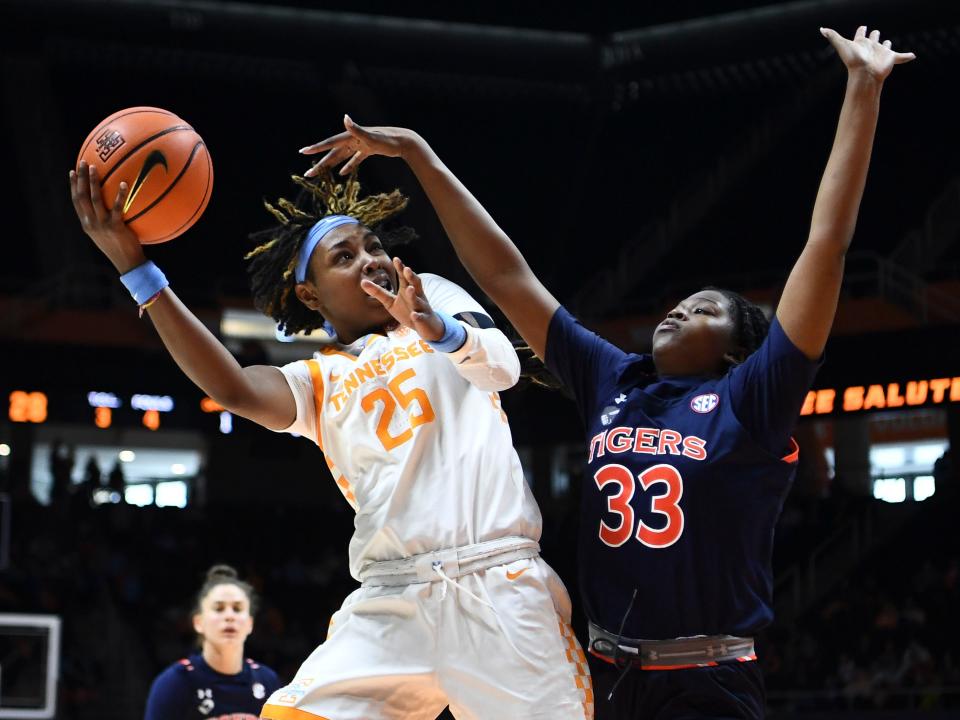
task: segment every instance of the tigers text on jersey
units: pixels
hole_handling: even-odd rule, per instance
[[[511,535],[540,539],[541,516],[524,478],[497,392],[515,384],[520,366],[509,340],[496,328],[479,329],[467,326],[468,338],[461,350],[448,354],[437,352],[413,331],[402,326],[386,335],[368,335],[348,347],[336,346],[317,353],[311,360],[292,363],[282,368],[297,401],[297,418],[287,430],[313,439],[323,450],[329,469],[349,504],[356,510],[355,531],[349,550],[351,572],[356,579],[366,562],[405,557],[438,549],[456,547]],[[432,307],[452,315],[484,312],[483,308],[458,286],[435,275],[422,274],[424,292]]]
[[[719,378],[689,377],[656,378],[651,357],[627,354],[584,328],[561,306],[549,324],[546,364],[574,393],[586,431],[588,468],[583,486],[580,545],[581,585],[588,617],[608,631],[618,632],[635,588],[638,594],[621,633],[628,638],[656,639],[723,634],[749,636],[770,622],[772,615],[772,548],[774,527],[795,472],[797,451],[790,434],[819,363],[807,359],[790,341],[775,320],[765,341],[746,361]]]
[[[259,717],[261,709],[267,697],[280,687],[276,672],[247,658],[240,673],[233,675],[226,675],[213,670],[198,652],[173,664],[155,678],[149,693],[144,720],[254,720]]]

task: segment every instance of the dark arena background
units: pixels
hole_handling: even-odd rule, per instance
[[[960,3],[944,0],[682,0],[624,3],[219,2],[215,0],[1,0],[0,5],[4,240],[0,263],[0,520],[0,717],[116,720],[141,717],[148,686],[159,670],[191,651],[190,601],[211,563],[233,563],[264,597],[247,651],[288,680],[325,634],[330,615],[356,585],[345,565],[353,518],[316,447],[302,439],[271,433],[219,409],[181,374],[74,217],[66,178],[84,138],[101,119],[126,106],[149,105],[170,109],[193,125],[208,144],[216,176],[206,214],[183,236],[149,250],[177,292],[243,363],[282,364],[313,352],[311,341],[281,343],[250,303],[244,260],[249,233],[270,224],[261,201],[289,192],[289,176],[309,167],[296,150],[340,130],[345,111],[361,124],[409,126],[423,135],[512,237],[546,285],[589,326],[628,350],[647,351],[653,328],[677,300],[707,284],[730,287],[772,310],[803,241],[843,95],[845,69],[817,28],[827,25],[848,36],[865,23],[919,58],[895,70],[885,85],[873,158],[833,334],[795,434],[801,448],[799,472],[777,527],[774,553],[776,620],[759,640],[771,718],[960,718],[960,487],[951,449],[960,439],[960,156],[957,89],[960,72]],[[516,446],[544,516],[543,555],[576,595],[578,502],[585,448],[574,406],[562,393],[522,386],[503,394]],[[364,162],[360,178],[371,191],[400,187],[412,196],[406,219],[422,237],[399,254],[416,270],[440,273],[483,297],[457,261],[426,199],[403,162],[375,158]]]

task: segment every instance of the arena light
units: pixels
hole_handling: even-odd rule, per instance
[[[11,453],[11,448],[8,444],[4,443],[0,443],[0,457],[8,457]]]
[[[90,406],[96,408],[101,408],[116,409],[122,406],[122,402],[115,394],[106,392],[92,392],[87,393],[87,401]]]
[[[873,492],[874,498],[890,503],[900,503],[906,501],[906,485],[905,478],[888,478],[878,479],[874,481]]]
[[[131,399],[131,407],[137,410],[163,412],[169,412],[173,410],[174,404],[172,397],[166,395],[162,396],[141,394],[134,394]]]
[[[186,468],[184,464],[180,463],[175,463],[171,465],[170,470],[174,475],[182,475],[186,473]]]
[[[224,411],[224,407],[209,397],[204,397],[200,402],[200,407],[203,412],[210,413],[220,412]]]
[[[935,478],[932,476],[919,476],[914,478],[914,487],[913,485],[914,500],[919,502],[927,499],[935,494]]]
[[[135,461],[136,455],[134,451],[130,450],[121,450],[118,454],[118,459],[122,462],[129,463]]]
[[[321,330],[317,330],[309,335],[300,333],[281,339],[276,322],[259,312],[239,309],[225,309],[221,317],[220,328],[221,336],[226,339],[247,340],[256,340],[278,342],[302,342],[314,344],[320,344],[329,340],[329,336]]]

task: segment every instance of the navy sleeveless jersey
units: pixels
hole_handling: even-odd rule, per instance
[[[154,680],[148,697],[144,720],[256,720],[265,701],[280,685],[277,674],[271,669],[247,658],[240,673],[233,675],[222,674],[212,669],[198,653],[171,665]]]
[[[790,435],[818,366],[793,345],[775,319],[761,348],[721,378],[656,376],[651,356],[626,353],[586,329],[561,306],[549,323],[545,364],[574,393],[586,434],[587,471],[584,479],[579,550],[581,590],[588,618],[616,634],[636,588],[636,601],[622,629],[625,638],[658,639],[714,634],[751,635],[772,621],[772,548],[774,527],[795,472],[797,449]]]

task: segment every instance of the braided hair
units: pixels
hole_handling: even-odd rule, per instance
[[[296,296],[294,289],[296,282],[295,275],[300,247],[313,225],[325,216],[336,214],[351,215],[376,234],[386,249],[416,239],[416,233],[408,227],[386,228],[383,224],[406,207],[409,199],[398,191],[359,197],[361,187],[354,172],[344,182],[338,182],[329,169],[324,169],[318,178],[312,180],[292,175],[292,180],[300,188],[294,202],[282,197],[274,204],[264,200],[265,207],[280,224],[249,236],[257,245],[246,257],[255,307],[278,323],[278,327],[288,336],[302,331],[307,334],[323,326],[324,318],[317,312],[305,306]]]
[[[743,351],[743,360],[757,350],[763,342],[769,330],[770,323],[761,308],[734,291],[716,287],[709,286],[702,289],[720,293],[728,300],[734,325],[733,340],[735,347]]]

